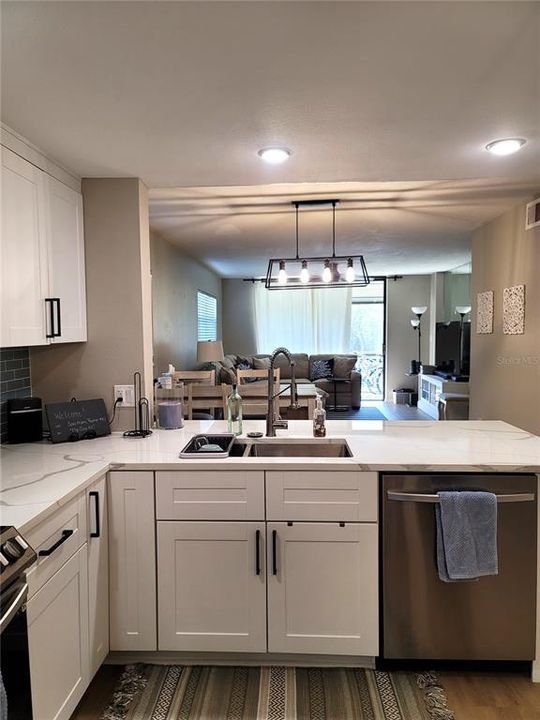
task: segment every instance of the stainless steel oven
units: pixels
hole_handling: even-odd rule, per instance
[[[36,561],[36,554],[14,527],[0,527],[0,534],[0,653],[0,671],[5,695],[3,699],[7,706],[7,720],[32,720],[32,712],[26,605],[28,587],[26,581],[25,570]]]
[[[383,475],[382,492],[382,599],[383,605],[382,654],[385,659],[423,660],[528,661],[535,656],[537,480],[535,475],[487,474],[396,474]],[[435,504],[438,500],[437,491],[447,489],[483,489],[497,494],[497,540],[500,574],[473,581],[446,583],[439,580],[436,562]]]

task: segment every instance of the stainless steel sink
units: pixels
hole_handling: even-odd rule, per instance
[[[342,440],[326,441],[277,442],[272,440],[267,442],[263,441],[257,442],[251,445],[246,453],[247,456],[256,457],[346,457],[353,457],[347,442]]]

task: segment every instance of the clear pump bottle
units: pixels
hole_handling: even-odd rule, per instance
[[[232,392],[227,401],[227,413],[228,431],[236,435],[240,435],[242,432],[242,399],[238,392],[236,383],[232,387]]]

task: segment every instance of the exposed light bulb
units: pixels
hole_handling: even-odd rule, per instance
[[[301,269],[300,274],[300,279],[301,283],[306,284],[309,282],[310,278],[310,274],[307,265],[307,261],[303,260]]]
[[[279,265],[278,280],[278,284],[283,285],[287,284],[288,278],[287,273],[285,267],[285,263],[284,261],[280,261]]]
[[[347,267],[345,275],[346,281],[349,283],[353,283],[355,280],[355,271],[353,266],[353,262],[352,258],[349,258],[347,263]]]
[[[330,266],[329,260],[325,260],[325,266],[322,273],[322,278],[323,282],[328,283],[330,283],[332,279],[332,272]]]

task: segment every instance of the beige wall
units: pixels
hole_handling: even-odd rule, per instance
[[[470,419],[501,419],[534,433],[540,435],[540,228],[525,231],[525,204],[521,204],[479,229],[473,234],[472,311],[470,406]],[[502,329],[502,296],[504,288],[521,284],[526,285],[526,308],[525,331],[523,335],[504,335]],[[476,293],[488,290],[494,290],[494,333],[487,335],[476,335]]]
[[[392,392],[394,388],[408,387],[417,389],[416,378],[405,376],[409,372],[411,360],[417,359],[418,353],[418,336],[411,326],[410,319],[415,317],[411,310],[411,306],[429,306],[422,319],[422,361],[427,363],[429,352],[430,320],[431,275],[404,276],[396,281],[389,279],[387,283],[387,339],[386,400],[392,400]]]
[[[257,354],[253,296],[254,283],[246,282],[240,279],[224,279],[222,283],[223,293],[223,338],[225,354],[230,353],[251,355]]]
[[[198,262],[190,258],[155,232],[151,232],[152,295],[153,301],[154,374],[167,370],[169,362],[179,369],[192,369],[197,363],[197,291],[201,290],[215,296],[218,301],[218,339],[221,339],[221,314],[222,302],[221,279],[214,273]]]
[[[113,400],[113,384],[130,384],[135,370],[143,372],[144,393],[152,397],[151,350],[151,323],[147,189],[137,178],[118,179],[84,179],[83,184],[88,331],[88,342],[31,348],[33,392],[45,402],[65,401],[74,396],[80,399],[102,397],[110,411]],[[113,429],[127,429],[132,426],[133,409],[125,408],[118,411],[118,419]]]

